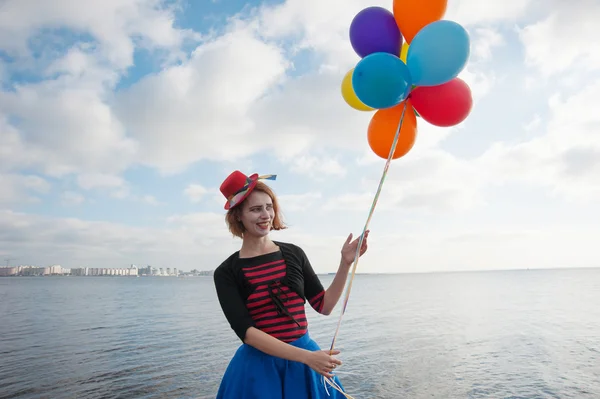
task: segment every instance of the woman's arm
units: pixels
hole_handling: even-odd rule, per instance
[[[267,354],[288,360],[302,363],[306,363],[307,358],[311,352],[307,350],[290,345],[254,327],[250,327],[246,332],[244,342],[249,345]]]
[[[249,345],[269,355],[292,361],[303,363],[318,373],[329,378],[333,377],[331,371],[338,365],[343,363],[332,356],[339,354],[340,350],[326,351],[311,351],[293,346],[282,341],[254,327],[250,327],[246,332],[244,342]]]
[[[254,323],[244,303],[242,296],[238,290],[234,277],[226,267],[220,267],[215,270],[214,280],[217,293],[223,312],[231,327],[244,343],[272,356],[303,363],[318,373],[330,378],[334,375],[330,373],[336,365],[341,365],[341,361],[332,356],[341,353],[337,350],[331,351],[310,351],[290,345],[254,327]]]
[[[342,294],[345,287],[346,280],[352,263],[345,263],[342,258],[339,265],[338,270],[333,280],[325,292],[323,301],[324,301],[321,313],[325,315],[330,315],[338,302]]]
[[[331,284],[325,292],[323,301],[324,301],[321,313],[327,315],[331,314],[339,300],[344,289],[347,278],[350,268],[354,262],[359,241],[360,241],[360,236],[351,242],[352,234],[350,234],[344,244],[341,251],[341,258],[338,270]],[[361,256],[367,251],[367,239],[369,234],[369,230],[367,230],[363,239],[359,256]]]

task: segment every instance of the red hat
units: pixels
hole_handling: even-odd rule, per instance
[[[228,210],[234,207],[243,201],[252,191],[255,187],[259,179],[276,180],[276,175],[270,175],[260,176],[255,173],[248,177],[238,170],[236,170],[229,175],[223,182],[220,187],[220,190],[227,200],[225,204],[224,209]]]

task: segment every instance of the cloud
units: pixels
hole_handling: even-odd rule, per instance
[[[142,264],[165,265],[189,270],[193,268],[212,269],[223,254],[232,249],[232,239],[228,238],[222,215],[202,214],[170,217],[164,228],[133,227],[123,224],[67,218],[56,218],[18,213],[10,211],[0,211],[0,248],[6,248],[24,264],[36,264],[42,266],[50,264],[61,264],[65,267],[117,267],[132,264]],[[222,229],[215,228],[218,222],[222,225]]]
[[[108,192],[111,197],[120,199],[129,198],[133,199],[131,196],[131,191],[130,184],[121,177],[113,174],[95,173],[82,173],[77,176],[76,181],[79,187],[87,191]]]
[[[92,203],[98,191],[136,203],[169,207],[150,194],[135,193],[136,183],[125,180],[124,173],[139,164],[166,174],[183,172],[198,161],[212,160],[227,173],[232,165],[245,171],[284,167],[315,185],[309,188],[294,186],[293,192],[282,195],[282,207],[301,223],[274,237],[303,244],[320,271],[335,271],[344,237],[337,230],[336,217],[347,222],[370,207],[383,164],[367,147],[366,134],[371,113],[361,113],[346,106],[339,91],[343,74],[358,61],[347,36],[350,22],[360,9],[375,4],[364,0],[290,0],[277,5],[264,5],[231,19],[222,36],[205,37],[176,27],[175,8],[157,0],[113,0],[83,6],[60,0],[51,7],[28,0],[4,1],[0,24],[0,48],[7,56],[0,65],[0,205],[9,208],[39,200],[54,189],[65,204]],[[372,234],[372,250],[361,264],[361,271],[395,271],[536,266],[592,265],[596,230],[544,222],[536,226],[489,224],[489,228],[467,226],[454,218],[452,228],[442,229],[437,224],[440,214],[471,216],[496,199],[483,196],[488,190],[520,183],[549,190],[560,200],[592,203],[600,198],[598,91],[598,46],[593,43],[590,28],[599,17],[595,1],[582,0],[577,7],[553,0],[553,8],[534,1],[485,4],[472,0],[453,1],[447,16],[466,26],[472,37],[472,58],[461,76],[472,87],[476,111],[485,106],[499,111],[508,96],[495,96],[505,89],[499,55],[514,54],[507,28],[516,23],[526,26],[518,31],[525,50],[525,59],[535,77],[539,96],[550,100],[526,115],[514,116],[516,129],[486,136],[493,146],[471,149],[468,160],[447,143],[464,132],[486,133],[493,128],[470,121],[453,128],[436,128],[419,119],[418,141],[409,155],[391,167],[377,210],[389,225],[388,234]],[[29,256],[28,263],[63,263],[65,267],[140,264],[153,264],[190,269],[212,269],[240,244],[226,231],[223,215],[215,213],[174,214],[152,228],[68,218],[56,218],[6,211],[0,212],[0,247]],[[194,203],[204,200],[222,210],[223,198],[217,189],[203,182],[176,189]],[[149,52],[160,69],[136,81],[130,74],[135,51]],[[437,223],[415,223],[412,232],[394,210]],[[323,232],[303,216],[313,211]],[[332,198],[323,182],[339,183]],[[342,186],[344,178],[351,179],[360,185]],[[390,2],[375,3],[390,8]],[[536,204],[531,197],[522,202]]]
[[[353,111],[343,102],[339,90],[342,75],[357,59],[350,46],[347,31],[351,19],[360,9],[369,5],[363,1],[347,3],[298,2],[291,0],[279,6],[266,7],[244,20],[233,19],[224,35],[201,44],[184,62],[169,66],[113,95],[112,91],[122,75],[119,64],[109,60],[127,58],[134,49],[133,36],[138,35],[150,45],[175,51],[191,33],[173,28],[173,9],[160,7],[158,2],[115,1],[102,10],[91,8],[78,14],[61,3],[44,17],[40,14],[18,9],[17,3],[10,2],[9,13],[35,26],[62,25],[78,29],[87,20],[86,30],[103,45],[95,46],[83,41],[74,45],[62,56],[54,59],[44,70],[50,80],[17,86],[13,92],[3,92],[0,96],[0,109],[20,121],[17,125],[5,123],[5,128],[10,129],[14,148],[29,154],[24,160],[16,161],[14,167],[33,166],[52,176],[77,173],[118,175],[134,164],[143,164],[167,173],[181,172],[194,162],[207,159],[221,161],[236,158],[240,160],[262,151],[273,151],[297,173],[304,174],[314,166],[313,176],[329,173],[342,176],[345,168],[327,154],[332,149],[360,150],[365,145],[365,132],[370,114]],[[297,53],[286,51],[279,43],[290,35],[295,36],[300,47],[311,50],[322,65],[330,65],[315,72],[285,77],[290,72]],[[476,70],[466,70],[464,76],[478,99],[490,89],[490,78]],[[480,29],[479,53],[485,57],[501,41],[496,32]],[[17,37],[29,37],[33,31],[25,23],[6,25]],[[335,50],[348,54],[348,63],[336,55],[322,59]],[[323,153],[317,158],[314,154],[315,149]]]
[[[460,159],[438,149],[431,149],[418,154],[395,161],[388,171],[376,208],[378,212],[384,212],[398,210],[417,209],[427,212],[450,212],[470,210],[485,203],[481,189],[485,186],[488,175],[483,171],[473,167],[471,161]],[[370,167],[357,191],[351,191],[330,199],[324,205],[324,209],[341,211],[350,210],[362,212],[369,209],[372,203],[381,178],[382,167]]]
[[[162,2],[155,0],[113,0],[94,4],[72,3],[62,0],[53,2],[51,6],[28,0],[9,1],[3,3],[0,19],[0,49],[5,52],[4,75],[19,77],[21,73],[32,77],[31,81],[13,80],[7,90],[0,91],[0,147],[7,152],[2,169],[19,170],[25,168],[33,168],[49,176],[60,177],[70,174],[89,173],[120,174],[137,160],[137,143],[128,136],[122,123],[116,117],[110,104],[114,89],[129,66],[133,66],[134,49],[163,50],[168,54],[176,54],[185,40],[198,40],[198,34],[173,27],[175,8],[163,6]]]
[[[343,74],[357,62],[358,58],[352,49],[349,39],[348,33],[351,22],[355,15],[364,8],[372,6],[379,6],[392,10],[390,1],[346,0],[332,0],[324,2],[317,0],[288,0],[276,6],[264,6],[257,19],[257,27],[266,38],[294,38],[295,48],[298,52],[303,49],[310,49],[317,52],[322,62],[321,68],[332,68]],[[450,2],[445,19],[455,20],[467,27],[479,25],[486,23],[491,24],[510,21],[523,16],[534,1],[525,1],[513,0],[491,5],[475,0],[461,0]]]
[[[596,21],[600,20],[600,4],[593,0],[580,0],[573,3],[554,1],[546,5],[547,9],[552,11],[544,19],[522,28],[519,32],[520,37],[525,47],[525,63],[540,72],[543,79],[561,73],[570,73],[577,74],[597,70],[600,66],[600,43],[593,39],[597,34],[595,27]]]
[[[600,137],[598,133],[600,126],[600,116],[597,111],[598,107],[597,94],[600,89],[600,78],[584,89],[563,100],[561,96],[552,98],[549,103],[551,114],[548,120],[547,130],[544,135],[512,145],[498,143],[493,146],[481,157],[479,165],[483,168],[489,169],[491,173],[504,181],[522,181],[530,184],[548,187],[555,193],[571,201],[597,201],[600,197],[600,162],[597,156],[600,152]]]
[[[468,159],[459,158],[433,146],[420,146],[419,141],[424,135],[420,131],[416,146],[409,155],[393,162],[377,209],[419,209],[427,211],[467,211],[486,205],[493,200],[484,198],[485,189],[513,182],[521,182],[533,187],[549,188],[551,193],[568,201],[590,203],[600,199],[600,137],[597,133],[600,128],[597,95],[600,89],[600,78],[581,90],[567,97],[560,95],[551,97],[548,103],[548,113],[543,126],[537,115],[524,131],[536,128],[536,135],[522,135],[513,141],[497,141],[479,155]],[[368,166],[368,174],[360,191],[346,193],[325,203],[326,209],[343,209],[363,211],[370,206],[381,174],[381,159],[377,165],[365,160],[375,158],[371,156],[362,160],[364,165]]]
[[[305,211],[310,209],[314,207],[316,203],[322,199],[322,194],[319,192],[307,192],[309,193],[297,194],[291,194],[281,195],[277,197],[281,205],[284,209],[284,214],[286,210],[287,211]]]
[[[161,202],[153,196],[151,195],[144,195],[139,199],[144,203],[154,206],[163,205],[163,203]]]
[[[72,218],[60,219],[0,211],[0,248],[10,249],[11,256],[18,257],[20,263],[41,265],[60,264],[65,267],[124,267],[133,263],[142,266],[148,264],[163,267],[176,267],[181,270],[212,270],[228,256],[239,248],[241,241],[232,238],[226,229],[223,216],[218,214],[200,213],[171,216],[166,225],[156,228],[134,227],[116,223],[86,221]],[[502,229],[496,226],[474,228],[462,227],[451,230],[421,228],[409,233],[381,235],[376,231],[370,234],[369,250],[359,263],[359,272],[422,272],[452,270],[505,269],[535,267],[593,267],[597,258],[593,249],[600,238],[597,229],[579,228],[575,230],[567,226],[555,225],[540,229],[532,229],[516,226],[512,229]],[[293,227],[289,230],[274,233],[275,239],[296,243],[304,248],[318,273],[335,272],[339,263],[339,252],[346,236],[315,233],[314,229],[306,230]]]
[[[176,49],[187,39],[198,40],[198,35],[192,31],[173,28],[175,7],[163,7],[163,2],[156,0],[111,0],[93,3],[75,3],[65,0],[57,0],[50,3],[39,2],[34,0],[7,0],[3,2],[0,18],[0,47],[16,58],[28,58],[31,54],[31,43],[40,42],[45,43],[49,38],[65,42],[58,34],[59,29],[71,29],[77,34],[90,36],[96,41],[101,57],[112,65],[118,68],[126,68],[132,64],[134,49],[137,46],[153,49],[159,48]]]
[[[483,2],[476,0],[461,0],[454,2],[448,2],[448,10],[445,18],[457,21],[465,25],[475,25],[504,23],[516,20],[525,16],[527,12],[534,4],[534,0],[509,0],[502,2]]]
[[[319,180],[323,180],[335,176],[341,177],[346,175],[346,169],[336,159],[332,159],[326,155],[321,157],[304,154],[293,157],[286,162],[290,164],[290,170],[298,174],[309,175]]]
[[[202,159],[221,160],[247,156],[261,148],[261,143],[269,142],[260,139],[269,133],[252,136],[254,122],[248,108],[265,95],[266,91],[283,79],[288,64],[279,47],[262,42],[246,29],[230,32],[196,49],[188,61],[181,65],[169,67],[157,74],[148,76],[117,96],[115,106],[116,114],[139,144],[138,161],[143,164],[155,167],[166,173],[182,171],[192,163]]]
[[[474,35],[478,37],[472,45],[472,56],[477,60],[490,60],[492,57],[492,52],[494,48],[506,44],[502,34],[495,30],[490,28],[478,28],[474,30]]]
[[[0,171],[0,205],[9,206],[24,203],[38,202],[41,200],[37,195],[48,193],[51,187],[49,183],[44,179],[35,175],[22,175],[2,173]]]
[[[0,109],[8,110],[13,117],[19,120],[20,139],[14,140],[16,146],[24,141],[27,151],[31,151],[30,163],[40,168],[44,173],[54,176],[61,176],[72,173],[87,172],[122,172],[135,154],[135,143],[126,137],[121,124],[113,117],[109,108],[101,99],[101,93],[85,88],[83,82],[67,82],[68,78],[20,87],[13,93],[0,93]]]
[[[81,194],[76,192],[70,191],[65,191],[62,195],[62,204],[66,206],[77,205],[81,204],[85,201],[85,197]]]
[[[183,193],[192,203],[198,203],[204,198],[208,191],[206,188],[201,185],[197,184],[189,184],[186,188]]]
[[[0,171],[9,171],[27,167],[33,165],[36,156],[33,151],[28,151],[25,144],[21,138],[18,130],[8,122],[8,116],[2,114],[2,108],[1,92],[0,94]]]
[[[95,174],[80,174],[77,179],[77,181],[80,187],[87,190],[98,188],[121,188],[125,185],[125,181],[121,177],[113,175],[101,174],[97,173]]]

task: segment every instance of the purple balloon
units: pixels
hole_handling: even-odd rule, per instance
[[[364,9],[355,16],[350,27],[350,41],[355,52],[362,58],[370,54],[377,52],[384,52],[399,56],[403,40],[399,29],[396,23],[393,13],[382,7],[373,6]]]

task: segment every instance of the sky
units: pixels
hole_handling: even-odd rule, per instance
[[[269,183],[279,197],[288,230],[273,233],[272,238],[301,245],[319,274],[337,271],[342,243],[350,233],[361,234],[386,161],[371,152],[365,136],[372,113],[353,110],[345,103],[339,90],[344,74],[360,60],[350,45],[349,26],[355,14],[373,4],[392,9],[392,1],[362,0],[211,1],[111,0],[96,2],[5,0],[0,5],[0,260],[1,264],[75,267],[126,267],[130,265],[212,270],[242,244],[227,231],[219,185],[234,169],[249,174],[277,174],[277,180]],[[471,55],[466,69],[459,75],[472,89],[475,104],[468,118],[458,126],[438,129],[419,118],[416,144],[406,156],[392,162],[370,225],[369,249],[359,262],[358,273],[386,273],[600,266],[600,201],[600,44],[595,27],[600,17],[600,3],[594,0],[509,0],[502,2],[450,0],[445,18],[465,26],[471,39]]]

